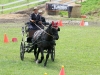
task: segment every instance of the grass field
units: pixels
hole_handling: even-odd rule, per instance
[[[10,23],[8,24],[0,24],[0,60],[0,75],[44,75],[44,74],[46,71],[48,75],[59,75],[60,70],[62,65],[66,66],[65,67],[65,71],[66,75],[100,75],[100,27],[94,26],[81,27],[79,26],[67,26],[61,27],[61,31],[59,33],[60,39],[55,43],[57,43],[56,48],[56,57],[54,62],[52,62],[49,58],[47,65],[48,66],[44,68],[43,66],[43,62],[42,64],[37,64],[34,62],[34,58],[33,53],[25,53],[25,56],[24,61],[21,61],[19,55],[19,51],[21,39],[21,26],[25,24],[20,23],[16,24],[14,23]],[[5,33],[6,33],[8,37],[10,42],[7,44],[3,43],[4,32]],[[11,38],[14,38],[12,37],[16,37],[18,38],[18,42],[14,43],[11,42]]]
[[[100,8],[100,0],[86,0],[86,1],[82,3],[81,13],[84,14],[90,13],[93,12],[98,12],[96,13],[99,17],[100,16],[100,12],[99,14]]]

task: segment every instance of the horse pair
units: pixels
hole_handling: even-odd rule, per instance
[[[54,46],[56,45],[55,41],[59,39],[58,31],[60,31],[60,28],[58,27],[58,23],[52,22],[48,27],[46,30],[42,30],[41,28],[41,30],[37,30],[34,34],[32,38],[33,47],[28,51],[31,52],[34,48],[34,52],[35,60],[37,63],[42,63],[42,62],[44,58],[44,50],[47,50],[46,60],[44,64],[44,66],[46,66],[48,58],[49,58],[49,54],[51,53],[51,57],[54,62],[53,54]],[[41,58],[39,61],[38,58],[40,52],[41,54]]]

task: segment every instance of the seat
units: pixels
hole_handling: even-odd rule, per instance
[[[28,34],[27,33],[28,37],[32,37],[34,33],[36,30],[32,29],[32,25],[31,27],[30,22],[25,23],[26,26],[25,27],[26,34],[27,32]]]

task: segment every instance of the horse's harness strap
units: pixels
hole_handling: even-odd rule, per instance
[[[42,29],[37,25],[34,23],[40,30],[42,30],[47,34],[53,37],[54,38],[53,36]],[[42,25],[44,26],[43,23]]]

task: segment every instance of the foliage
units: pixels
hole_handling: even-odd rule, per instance
[[[87,0],[84,2],[82,2],[82,6],[81,10],[82,12],[80,13],[85,14],[86,14],[90,12],[93,12],[100,8],[100,0]]]
[[[63,17],[64,16],[68,16],[68,12],[66,11],[59,11],[59,15]]]

